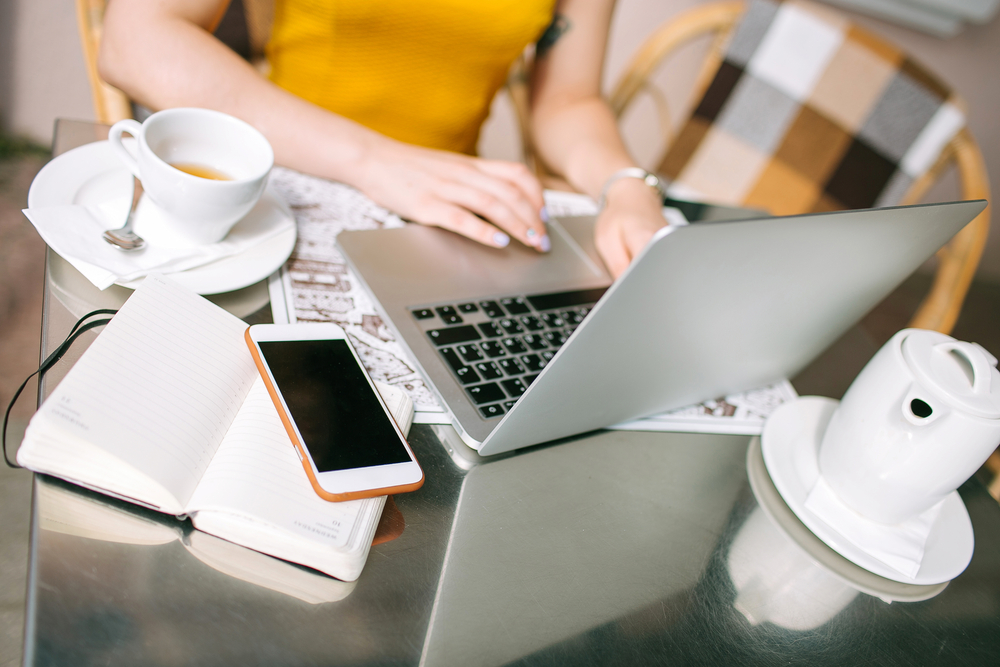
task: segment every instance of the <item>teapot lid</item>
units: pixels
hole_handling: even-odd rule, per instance
[[[954,408],[986,419],[1000,419],[1000,372],[996,367],[997,359],[978,344],[959,341],[947,335],[927,330],[911,330],[902,342],[902,353],[916,380],[943,401]]]

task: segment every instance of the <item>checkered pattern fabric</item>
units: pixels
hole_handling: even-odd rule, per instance
[[[913,182],[933,165],[943,148],[966,123],[961,102],[942,84],[896,48],[854,26],[832,10],[799,0],[753,0],[731,37],[721,65],[694,112],[675,139],[659,171],[671,181],[671,196],[763,209],[779,214],[889,206],[899,203]]]

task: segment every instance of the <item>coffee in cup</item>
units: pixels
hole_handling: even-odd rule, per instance
[[[898,524],[931,508],[973,475],[1000,443],[1000,371],[996,369],[997,359],[977,344],[964,342],[934,331],[905,329],[893,336],[866,365],[845,394],[823,434],[819,452],[819,472],[841,501],[864,517],[886,524]]]
[[[196,245],[214,243],[223,239],[232,227],[254,207],[264,190],[274,159],[273,150],[264,136],[249,124],[221,112],[196,108],[173,108],[154,113],[142,123],[130,119],[117,122],[109,132],[109,142],[126,166],[141,182],[145,192],[157,210],[146,214],[146,218],[169,229],[170,235],[185,244]],[[134,152],[122,142],[122,134],[130,134],[136,139]],[[137,232],[143,235],[145,231],[137,224]]]
[[[224,181],[233,180],[231,177],[224,173],[211,167],[197,164],[185,163],[171,163],[172,167],[188,174],[211,180],[222,180]]]

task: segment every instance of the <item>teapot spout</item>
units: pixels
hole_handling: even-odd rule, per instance
[[[932,397],[924,390],[916,385],[912,385],[901,404],[902,415],[905,421],[915,426],[926,426],[940,419],[950,410]]]

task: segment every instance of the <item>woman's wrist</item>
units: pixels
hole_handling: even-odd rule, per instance
[[[630,192],[630,196],[642,199],[647,199],[651,196],[655,197],[655,201],[661,206],[666,195],[664,186],[660,178],[654,174],[638,167],[631,167],[616,171],[606,180],[598,200],[598,210],[603,211],[607,206],[609,201],[613,194],[617,193]]]
[[[609,183],[605,188],[599,206],[599,215],[608,211],[616,213],[628,212],[641,215],[654,215],[660,217],[662,213],[663,200],[659,190],[649,185],[643,180],[636,178],[622,178]]]
[[[351,160],[342,165],[347,170],[339,180],[352,186],[367,194],[373,190],[378,184],[380,177],[384,177],[384,156],[392,147],[394,140],[375,132],[368,131],[354,135],[354,152]]]

